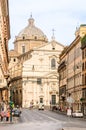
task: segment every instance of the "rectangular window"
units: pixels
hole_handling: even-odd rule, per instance
[[[84,59],[84,49],[82,52],[82,59]]]
[[[2,83],[2,79],[0,79],[0,83]]]
[[[82,85],[84,85],[84,73],[82,76]]]
[[[84,59],[86,56],[86,48],[85,50],[85,54]]]
[[[82,91],[82,97],[84,97],[84,91]]]
[[[56,103],[56,95],[52,95],[52,105],[55,105]]]
[[[25,46],[22,46],[22,53],[25,53]]]
[[[37,84],[42,84],[41,78],[38,78],[37,80]]]
[[[56,60],[53,58],[51,61],[51,69],[55,69],[56,67]]]
[[[85,74],[85,86],[86,84],[86,72]]]
[[[85,90],[85,100],[86,98],[86,88]]]
[[[85,62],[85,71],[86,69],[86,60]]]
[[[65,86],[60,88],[59,93],[60,95],[65,94],[66,94],[66,84]]]
[[[86,98],[86,88],[82,89],[82,97],[85,98]]]
[[[40,103],[43,103],[43,98],[40,98]]]
[[[82,64],[82,69],[84,72],[84,61]]]

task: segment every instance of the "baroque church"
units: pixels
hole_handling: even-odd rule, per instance
[[[35,26],[34,20],[31,15],[28,21],[28,25],[15,37],[14,44],[14,50],[10,50],[9,53],[9,72],[10,76],[9,85],[11,91],[10,93],[14,102],[15,105],[18,105],[24,108],[28,108],[32,102],[36,107],[39,103],[44,103],[45,106],[48,107],[50,106],[50,103],[55,104],[59,102],[59,77],[57,69],[58,69],[59,63],[59,56],[62,51],[64,48],[64,46],[56,41],[54,35],[52,37],[51,41],[49,42],[47,37],[39,28]]]

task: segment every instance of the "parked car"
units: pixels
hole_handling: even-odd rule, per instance
[[[83,113],[79,110],[76,110],[76,111],[72,113],[72,117],[83,117]]]
[[[44,104],[42,103],[40,103],[38,107],[38,110],[44,110]]]
[[[14,108],[12,111],[12,115],[18,117],[21,115],[21,110],[17,108]]]

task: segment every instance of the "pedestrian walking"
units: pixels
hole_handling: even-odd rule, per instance
[[[1,114],[1,121],[3,121],[4,115],[4,111],[2,109]]]
[[[50,111],[51,109],[51,99],[50,101]]]
[[[6,114],[6,121],[9,121],[10,115],[10,111],[11,110],[7,109]]]
[[[70,112],[72,112],[70,107],[69,109],[68,107],[67,112],[67,116],[71,116],[72,113]]]

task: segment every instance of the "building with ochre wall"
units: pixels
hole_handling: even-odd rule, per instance
[[[9,62],[8,57],[8,41],[10,38],[10,31],[9,16],[9,9],[8,0],[0,0],[0,103],[2,100],[5,101],[7,100],[8,102],[8,90],[7,86],[8,70],[8,60]]]
[[[59,86],[60,93],[59,91],[60,95],[60,98],[62,99],[64,96],[63,105],[64,103],[67,108],[68,103],[67,102],[67,97],[68,97],[70,93],[73,100],[72,105],[71,103],[71,108],[72,106],[73,110],[82,110],[82,104],[81,100],[82,96],[82,90],[83,86],[82,81],[82,56],[81,43],[81,39],[86,33],[86,26],[84,25],[82,25],[78,28],[77,29],[75,33],[75,37],[76,36],[73,42],[67,47],[63,51],[60,56],[60,63],[58,71],[59,71],[60,79],[59,84],[60,82],[60,88]],[[66,81],[66,82],[63,81],[67,80]],[[61,101],[60,99],[60,104],[61,102]],[[65,71],[62,71],[63,70]]]

